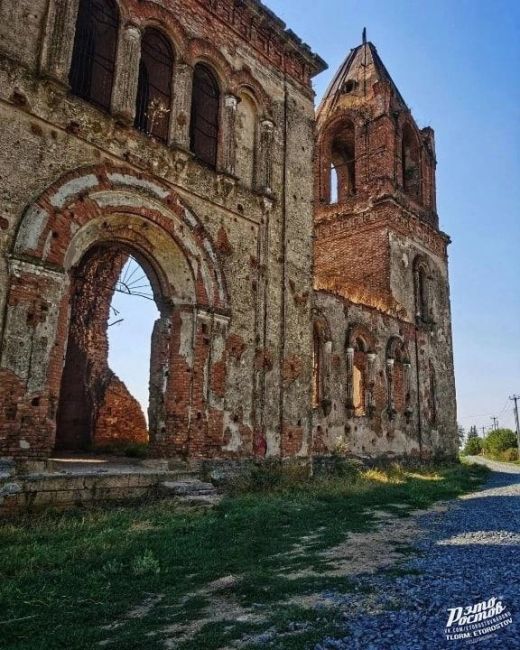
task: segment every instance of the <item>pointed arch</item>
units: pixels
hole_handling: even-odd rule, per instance
[[[421,148],[420,141],[415,130],[409,122],[405,122],[402,130],[401,151],[402,181],[403,191],[410,196],[421,201],[421,187],[422,183],[421,164]]]
[[[430,271],[427,259],[422,255],[417,255],[414,260],[413,267],[414,294],[415,304],[415,315],[417,323],[427,324],[431,322],[430,287]]]

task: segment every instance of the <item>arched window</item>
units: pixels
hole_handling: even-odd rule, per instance
[[[116,57],[119,22],[119,14],[117,6],[113,0],[80,0],[69,80],[72,92],[90,102],[106,110],[110,109]]]
[[[355,164],[355,130],[352,122],[346,121],[342,126],[332,141],[330,152],[330,171],[329,204],[345,202],[356,191]]]
[[[403,189],[405,193],[415,198],[420,198],[421,181],[420,164],[420,154],[418,140],[411,126],[407,124],[403,127],[402,144],[402,169]]]
[[[191,150],[198,159],[212,167],[216,167],[217,161],[218,138],[219,130],[219,116],[220,90],[215,76],[209,68],[202,64],[197,64],[194,69],[192,99],[190,133]]]
[[[136,108],[135,124],[136,128],[164,142],[168,141],[170,117],[172,98],[173,50],[166,37],[156,29],[150,28],[145,30],[142,40]]]
[[[236,176],[243,182],[246,187],[250,188],[254,187],[256,160],[257,126],[257,112],[256,105],[248,94],[242,93],[238,105],[235,126],[236,157],[235,170]]]
[[[353,374],[353,398],[354,416],[361,417],[366,414],[366,383],[367,361],[366,345],[362,338],[357,338],[354,347]]]
[[[407,347],[400,337],[394,336],[388,341],[386,355],[387,397],[387,412],[390,419],[393,419],[396,414],[401,413],[409,416],[410,410],[410,369],[411,369]]]
[[[338,203],[338,198],[339,194],[338,189],[339,181],[338,176],[338,172],[336,168],[332,162],[330,168],[330,205]]]
[[[429,288],[428,269],[425,261],[420,257],[415,259],[414,268],[415,300],[416,317],[417,321],[424,323],[428,323],[431,319],[429,300]]]

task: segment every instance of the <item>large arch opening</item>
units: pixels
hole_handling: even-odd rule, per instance
[[[154,378],[155,369],[153,352],[166,308],[161,299],[159,285],[152,266],[142,254],[120,243],[104,243],[93,246],[86,252],[71,273],[70,313],[68,335],[57,416],[56,449],[62,451],[108,450],[112,452],[125,451],[131,446],[146,446],[153,436],[160,401],[155,394],[160,388]]]
[[[226,374],[225,355],[230,309],[225,277],[211,238],[197,216],[183,204],[177,194],[154,178],[130,169],[103,165],[71,171],[51,186],[25,211],[11,251],[13,263],[9,277],[9,300],[4,314],[0,373],[15,385],[0,409],[8,428],[0,447],[16,457],[46,458],[57,449],[82,451],[96,443],[96,428],[103,398],[110,383],[109,328],[110,307],[118,280],[129,257],[135,258],[147,276],[160,317],[154,322],[151,345],[148,336],[135,341],[127,353],[132,356],[138,347],[151,350],[149,371],[141,383],[149,382],[148,433],[150,457],[171,457],[199,455],[209,444],[206,439],[211,429],[211,449],[217,448],[224,431],[220,418]],[[138,414],[127,428],[132,432],[138,419],[146,425],[146,416],[136,399]],[[113,424],[114,413],[107,411],[108,418]]]

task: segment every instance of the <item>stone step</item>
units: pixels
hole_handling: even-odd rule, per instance
[[[12,513],[22,510],[50,507],[64,508],[76,505],[115,500],[122,501],[135,499],[164,497],[182,500],[185,504],[194,499],[194,504],[203,505],[213,505],[217,500],[218,494],[214,486],[198,479],[196,472],[184,469],[173,471],[159,471],[144,467],[122,468],[112,467],[108,470],[103,468],[49,472],[33,474],[5,476],[0,482],[0,513]]]
[[[160,486],[161,490],[165,495],[185,497],[196,496],[210,496],[218,494],[218,493],[215,487],[212,483],[204,482],[198,479],[192,478],[186,480],[166,481],[162,482]]]

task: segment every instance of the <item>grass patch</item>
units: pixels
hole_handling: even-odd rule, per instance
[[[323,570],[326,566],[322,552],[342,542],[350,531],[368,531],[376,525],[372,510],[386,510],[405,517],[402,506],[421,509],[440,499],[448,499],[476,488],[488,471],[479,465],[456,465],[409,470],[398,466],[364,472],[348,467],[333,477],[307,479],[302,475],[257,476],[249,486],[240,486],[212,511],[180,509],[170,502],[23,516],[0,526],[0,635],[3,647],[19,650],[90,649],[107,640],[110,648],[168,648],[167,639],[175,639],[174,648],[214,650],[246,636],[251,639],[248,647],[261,647],[257,636],[276,629],[276,649],[309,648],[339,625],[338,611],[298,605],[297,600],[329,590],[347,594],[353,585],[344,577],[304,576],[304,569]],[[228,582],[210,584],[230,575]]]

